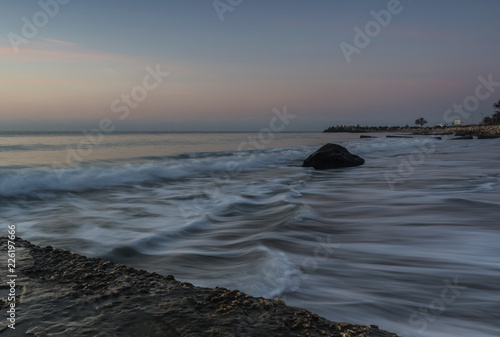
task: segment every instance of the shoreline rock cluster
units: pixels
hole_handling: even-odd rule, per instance
[[[440,134],[453,133],[457,136],[475,136],[479,138],[496,138],[500,137],[500,125],[478,125],[460,126],[442,127],[438,126],[432,127],[411,127],[407,126],[403,127],[397,126],[393,126],[389,127],[385,126],[379,127],[363,127],[359,126],[339,126],[331,127],[323,131],[325,133],[347,132],[354,133],[365,133],[388,132],[400,132],[416,134]]]
[[[339,323],[330,321],[304,309],[288,306],[280,299],[256,298],[236,290],[203,288],[175,280],[173,276],[164,276],[114,263],[97,258],[89,258],[63,250],[37,246],[16,237],[15,244],[16,264],[15,329],[8,328],[6,319],[0,320],[0,333],[7,332],[7,336],[140,336],[333,336],[393,337],[398,335],[381,330],[376,325],[366,326],[361,324]],[[11,303],[7,298],[8,286],[3,274],[0,287],[0,310],[4,317]],[[7,266],[7,237],[2,237],[0,243],[0,258]]]

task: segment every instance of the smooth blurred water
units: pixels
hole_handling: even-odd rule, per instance
[[[272,142],[263,144],[255,134],[110,134],[98,145],[87,144],[89,154],[76,164],[63,166],[69,150],[81,142],[83,136],[75,134],[11,135],[0,138],[0,210],[5,224],[16,223],[20,236],[37,244],[54,246],[165,274],[202,286],[220,286],[241,290],[256,296],[282,297],[288,305],[304,307],[332,320],[374,324],[404,336],[500,336],[500,238],[499,213],[500,199],[499,140],[438,140],[431,137],[360,139],[356,134],[276,134]],[[340,143],[367,161],[362,167],[321,171],[300,167],[303,159],[326,142]],[[246,141],[245,152],[236,150]]]

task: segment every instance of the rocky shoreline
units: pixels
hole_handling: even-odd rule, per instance
[[[0,322],[0,334],[7,336],[215,336],[338,336],[393,337],[398,335],[381,330],[375,325],[368,326],[343,322],[332,322],[304,309],[288,306],[280,299],[256,298],[236,290],[201,288],[185,282],[176,281],[173,276],[163,276],[96,258],[89,258],[63,250],[37,246],[16,237],[15,244],[16,272],[15,283],[15,301],[8,301],[10,286],[4,272],[0,288],[0,310],[4,317]],[[7,237],[2,237],[0,246],[2,265],[7,266]],[[14,302],[15,329],[10,329],[7,310],[11,310]]]
[[[471,126],[435,127],[401,127],[397,126],[387,127],[371,127],[349,126],[342,126],[330,127],[322,132],[327,133],[346,132],[361,133],[390,132],[399,132],[415,134],[444,134],[449,133],[458,136],[469,136],[481,138],[496,138],[500,137],[500,125],[471,125]]]

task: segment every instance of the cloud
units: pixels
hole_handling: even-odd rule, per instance
[[[42,40],[49,43],[54,45],[65,46],[81,46],[78,44],[73,42],[65,41],[55,39],[45,38],[40,39]]]
[[[95,52],[84,52],[67,51],[44,49],[20,49],[18,54],[10,47],[0,46],[0,55],[4,56],[4,59],[10,59],[13,61],[40,61],[40,57],[47,56],[51,57],[51,60],[59,61],[63,60],[68,61],[93,60],[115,61],[120,62],[130,62],[134,63],[138,61],[133,58],[126,56],[114,54],[110,54]]]
[[[77,84],[85,82],[83,81],[72,81],[68,80],[48,79],[14,79],[12,80],[0,80],[0,85],[37,85],[58,84]]]

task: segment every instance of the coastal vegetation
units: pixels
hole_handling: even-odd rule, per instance
[[[415,122],[416,125],[420,125],[422,127],[423,125],[428,123],[423,117],[419,117],[421,118],[418,118]]]
[[[495,107],[495,112],[492,116],[488,116],[483,119],[482,124],[487,125],[499,125],[500,123],[500,99],[498,102],[493,104],[494,109]]]
[[[424,127],[424,125],[428,123],[422,116],[414,121],[417,126],[412,127],[408,125],[404,126],[360,126],[360,124],[347,126],[348,125],[340,125],[332,126],[323,131],[325,133],[336,133],[340,132],[361,133],[390,132],[401,132],[417,134],[428,134],[453,133],[457,135],[476,136],[481,137],[496,138],[500,136],[500,99],[497,103],[493,104],[495,111],[493,115],[491,116],[484,117],[480,125],[460,125],[446,126],[441,124],[431,127]]]

